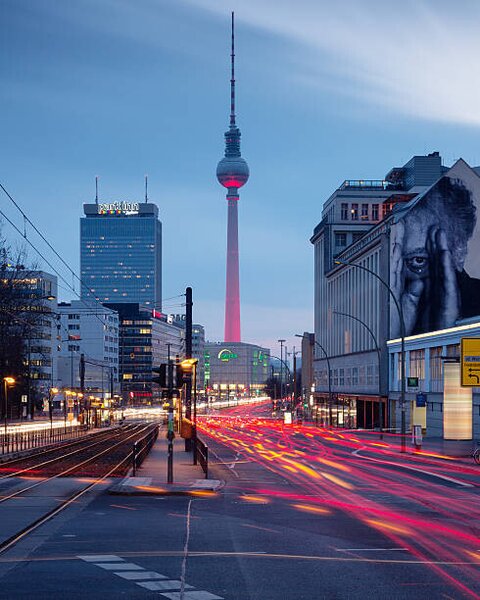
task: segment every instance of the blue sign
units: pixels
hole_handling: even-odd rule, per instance
[[[426,407],[427,399],[426,394],[422,393],[418,393],[416,396],[416,406],[417,408],[422,407]]]

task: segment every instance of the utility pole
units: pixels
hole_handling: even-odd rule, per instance
[[[174,428],[173,390],[173,365],[170,352],[171,348],[171,344],[167,342],[168,354],[167,371],[168,401],[169,405],[168,416],[168,429],[167,433],[168,447],[167,472],[167,483],[173,483],[173,441],[175,437]]]
[[[280,344],[281,351],[280,354],[280,402],[283,403],[283,343],[287,340],[283,339],[279,339],[278,341]]]
[[[297,401],[297,385],[296,364],[296,356],[295,345],[293,348],[293,408],[296,409]]]
[[[193,307],[192,294],[192,287],[186,287],[186,316],[185,339],[185,359],[192,359],[192,311]],[[192,379],[191,377],[186,380],[185,397],[186,413],[185,415],[188,420],[192,420]],[[185,439],[185,451],[187,452],[192,450],[192,443],[190,439]]]

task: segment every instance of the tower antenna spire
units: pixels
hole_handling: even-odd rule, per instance
[[[148,174],[145,174],[145,203],[148,203]]]
[[[234,64],[235,60],[234,41],[234,13],[232,10],[231,19],[231,81],[230,79],[231,87],[231,101],[230,124],[231,127],[235,126],[235,79]]]
[[[96,191],[95,200],[96,205],[98,206],[98,176],[99,175],[95,176],[95,187]]]

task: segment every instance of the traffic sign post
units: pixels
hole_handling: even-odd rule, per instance
[[[480,338],[461,338],[461,386],[466,387],[480,387]]]

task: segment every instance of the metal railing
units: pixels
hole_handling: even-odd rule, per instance
[[[205,479],[208,479],[208,446],[201,441],[196,435],[195,438],[195,442],[194,451],[197,461],[201,466],[205,474]]]
[[[46,428],[30,431],[23,431],[9,432],[0,434],[1,454],[5,455],[50,445],[67,440],[75,439],[82,436],[87,430],[87,425],[81,424],[64,427],[53,428],[55,429]]]
[[[134,442],[132,452],[132,473],[135,477],[138,469],[150,451],[153,445],[158,437],[159,430],[159,426],[157,425],[147,434],[140,439]]]

